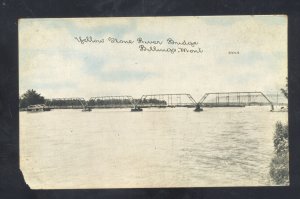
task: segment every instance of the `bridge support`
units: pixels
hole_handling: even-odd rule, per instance
[[[195,112],[199,112],[203,111],[203,108],[201,108],[199,103],[197,103],[196,108],[194,110]]]
[[[143,111],[143,109],[137,106],[133,106],[135,107],[131,109],[131,112],[139,112]]]

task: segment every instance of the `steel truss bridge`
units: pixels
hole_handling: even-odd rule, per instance
[[[274,109],[274,105],[264,93],[260,92],[216,92],[212,93],[205,93],[198,103],[201,105],[199,106],[208,107],[241,107],[257,105],[270,105],[272,110]],[[210,96],[214,96],[208,100],[205,103],[205,100],[209,98]]]
[[[67,98],[55,98],[46,100],[46,106],[52,109],[63,109],[102,108],[147,108],[156,107],[161,108],[172,107],[170,108],[179,107],[196,107],[196,105],[200,105],[202,107],[241,107],[255,105],[270,105],[272,110],[275,103],[272,102],[264,93],[260,92],[213,92],[209,93],[205,93],[197,103],[191,95],[186,93],[170,94],[156,94],[142,95],[142,97],[138,99],[135,99],[131,96],[127,95],[119,96],[106,96],[92,97],[87,101],[83,98],[79,97]]]

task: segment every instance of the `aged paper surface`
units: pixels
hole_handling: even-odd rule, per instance
[[[280,155],[281,160],[276,159],[278,154],[288,154],[288,150],[277,150],[274,141],[276,132],[283,132],[288,120],[286,90],[287,66],[287,16],[215,16],[211,17],[159,17],[101,18],[39,19],[20,19],[19,24],[19,78],[20,108],[20,166],[26,181],[32,189],[109,188],[178,187],[251,186],[289,185],[288,166],[284,171],[280,165],[287,165],[288,159],[281,158],[289,156]],[[287,140],[281,147],[288,148]],[[287,177],[278,178],[280,172]]]

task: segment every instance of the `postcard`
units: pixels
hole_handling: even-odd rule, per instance
[[[288,120],[287,49],[287,15],[245,15],[240,16],[132,17],[82,18],[36,18],[19,20],[19,61],[20,135],[20,168],[28,185],[34,189],[134,188],[265,186],[289,186]]]

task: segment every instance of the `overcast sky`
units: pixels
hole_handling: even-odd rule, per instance
[[[60,97],[83,97],[87,100],[91,97],[109,95],[131,95],[136,98],[144,94],[167,93],[190,93],[197,101],[205,92],[230,91],[262,91],[268,93],[275,93],[285,86],[285,78],[287,74],[287,16],[228,16],[226,17],[179,17],[127,18],[97,18],[75,19],[23,19],[19,21],[19,89],[20,95],[29,89],[34,89],[47,98]],[[197,51],[200,47],[203,53],[140,52],[137,40],[140,36],[144,41],[162,41],[164,45],[154,45],[158,48],[177,48],[181,46],[166,44],[166,39],[171,38],[179,42],[185,41],[198,42],[194,47],[186,47]],[[89,43],[81,44],[74,37],[85,39],[86,35],[98,40],[104,39],[104,43]],[[109,37],[121,40],[133,40],[133,44],[113,44],[108,41]],[[228,54],[229,51],[239,52],[239,54]]]

